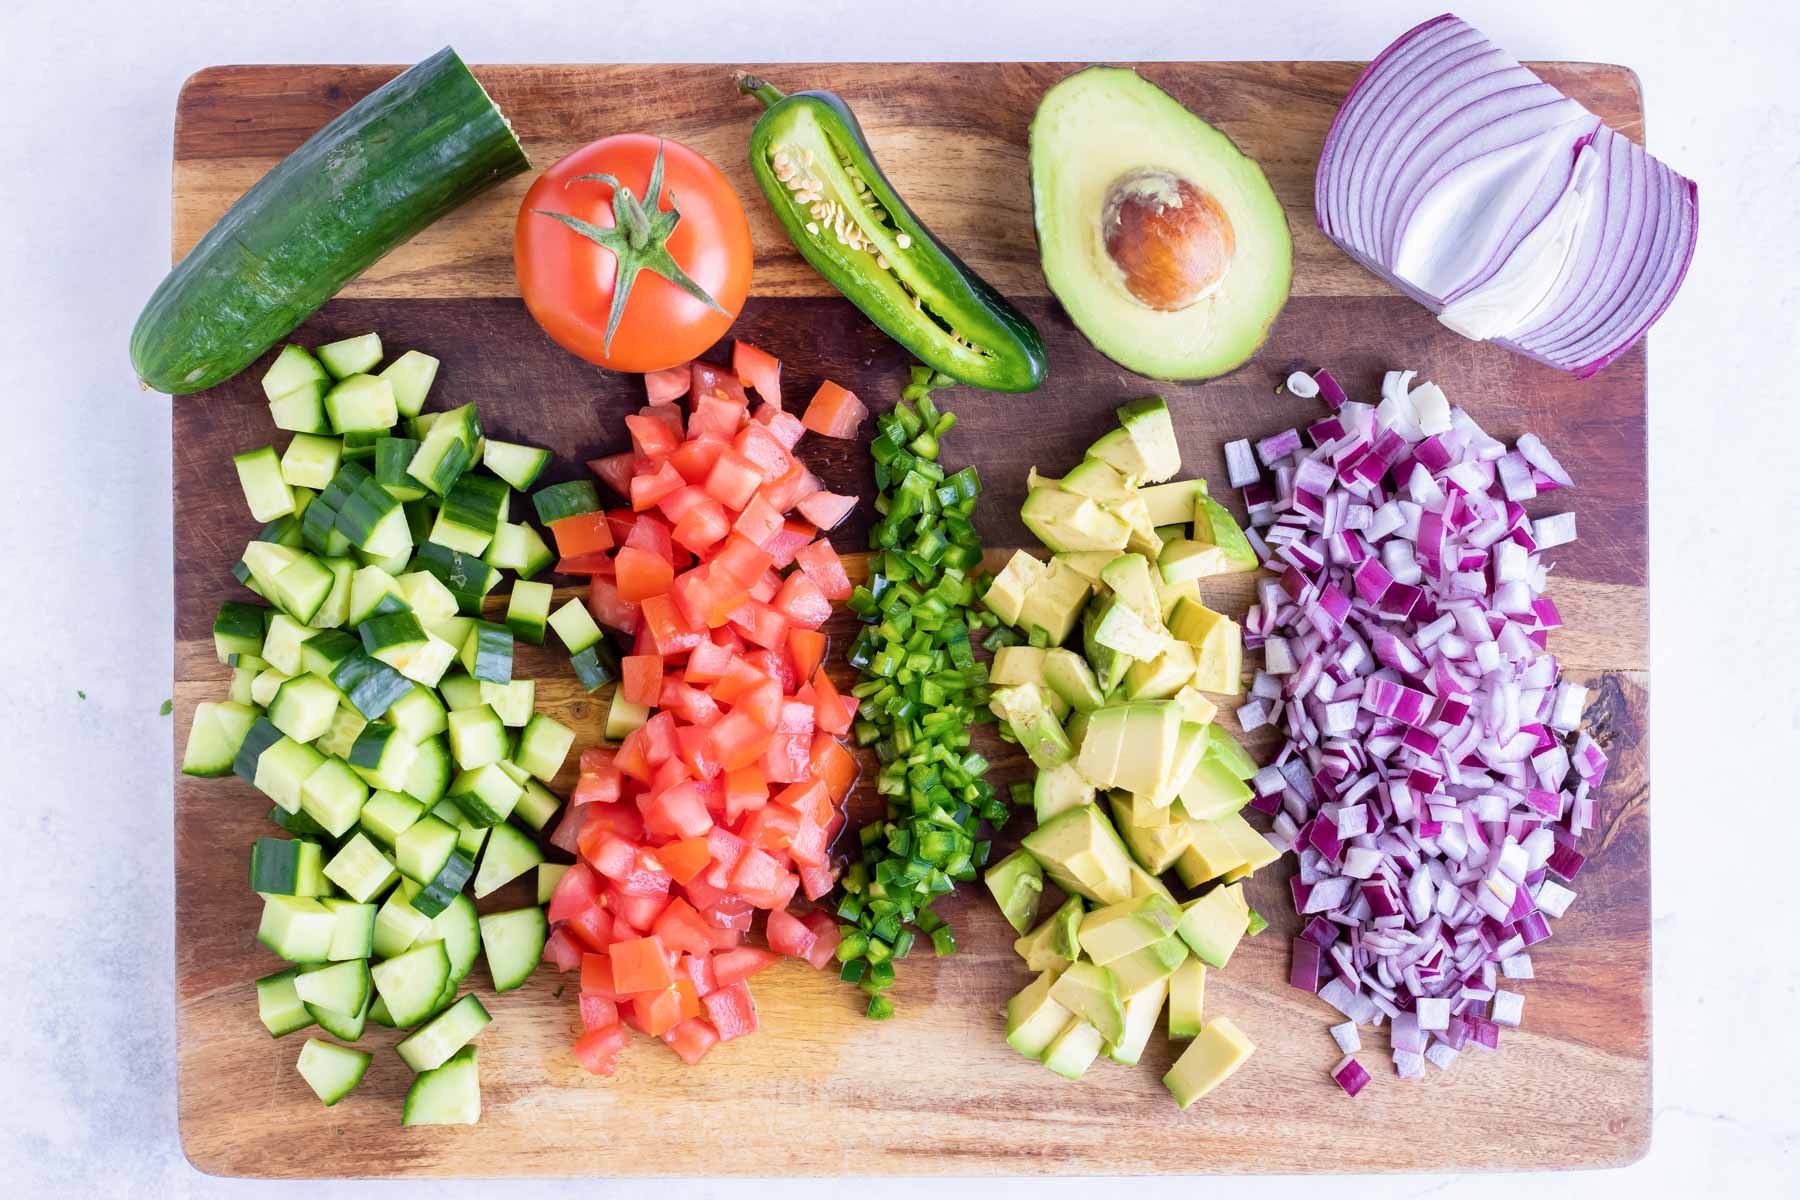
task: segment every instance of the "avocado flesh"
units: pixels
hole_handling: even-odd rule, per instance
[[[1106,965],[1164,939],[1174,932],[1183,915],[1180,909],[1158,896],[1153,894],[1102,907],[1087,914],[1080,928],[1081,949],[1097,964]]]
[[[1210,967],[1223,969],[1246,931],[1248,923],[1248,907],[1243,898],[1241,883],[1216,888],[1182,906],[1183,914],[1176,931],[1181,941]]]
[[[1033,786],[1033,804],[1035,818],[1040,825],[1060,813],[1094,802],[1095,786],[1083,777],[1072,761],[1050,770],[1037,772]]]
[[[1070,1012],[1049,995],[1058,973],[1046,969],[1035,981],[1010,999],[1007,1006],[1007,1043],[1020,1053],[1031,1058],[1041,1058],[1059,1033],[1067,1026],[1071,1018]]]
[[[1018,612],[1017,626],[1027,630],[1034,626],[1044,629],[1052,644],[1060,644],[1070,635],[1089,596],[1092,586],[1089,580],[1066,563],[1053,559],[1044,573],[1025,595]]]
[[[1168,1035],[1170,1039],[1190,1039],[1198,1035],[1203,1023],[1204,994],[1207,968],[1204,962],[1196,957],[1190,957],[1178,967],[1169,980],[1168,1009]]]
[[[1069,650],[1054,648],[1045,652],[1042,664],[1042,680],[1049,688],[1064,697],[1076,712],[1090,713],[1102,706],[1104,699],[1093,671],[1082,657]]]
[[[1030,154],[1034,217],[1045,279],[1076,325],[1100,351],[1127,368],[1155,379],[1200,379],[1220,375],[1244,363],[1259,349],[1289,294],[1293,249],[1285,215],[1260,167],[1226,137],[1153,84],[1126,68],[1093,67],[1070,75],[1046,92],[1031,123]],[[1102,216],[1115,183],[1148,172],[1161,172],[1187,181],[1213,199],[1229,221],[1236,248],[1217,287],[1187,306],[1169,312],[1151,308],[1133,296],[1106,247]]]
[[[1124,1015],[1118,987],[1110,970],[1092,962],[1080,961],[1073,964],[1056,979],[1049,990],[1050,997],[1077,1017],[1098,1029],[1105,1040],[1116,1041],[1122,1037],[1124,1030]]]
[[[1020,510],[1021,520],[1044,545],[1057,552],[1108,550],[1122,550],[1129,539],[1129,528],[1123,519],[1107,511],[1090,498],[1048,487],[1031,490]]]
[[[1058,909],[1030,932],[1015,940],[1014,949],[1024,959],[1028,970],[1059,973],[1079,958],[1079,931],[1085,912],[1081,897],[1070,895]]]
[[[1043,890],[1043,869],[1027,851],[1017,850],[986,871],[983,880],[1002,912],[1017,932],[1022,933],[1035,921]]]
[[[1066,892],[1106,905],[1131,898],[1132,891],[1130,855],[1106,816],[1092,803],[1059,814],[1023,838],[1020,845],[1041,863],[1048,878]]]
[[[1072,1080],[1080,1079],[1101,1051],[1104,1041],[1102,1035],[1094,1026],[1076,1016],[1065,1027],[1045,1050],[1042,1060],[1045,1066],[1057,1074]]]

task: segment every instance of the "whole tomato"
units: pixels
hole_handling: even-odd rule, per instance
[[[688,362],[721,338],[741,310],[753,271],[750,231],[741,203],[726,176],[706,158],[677,142],[640,133],[601,138],[559,160],[532,185],[521,206],[515,228],[515,267],[525,304],[553,340],[585,360],[620,371],[649,372]]]

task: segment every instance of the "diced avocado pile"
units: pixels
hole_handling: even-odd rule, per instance
[[[1020,550],[999,574],[983,600],[990,610],[1026,635],[1026,643],[998,648],[991,670],[992,708],[1038,769],[1031,794],[1039,826],[985,877],[998,903],[1021,936],[1014,946],[1038,978],[1008,1003],[1008,1043],[1067,1078],[1079,1078],[1102,1051],[1121,1063],[1136,1064],[1166,1002],[1170,1038],[1193,1040],[1163,1081],[1183,1108],[1227,1078],[1255,1049],[1230,1020],[1201,1017],[1206,969],[1223,967],[1254,920],[1240,882],[1279,855],[1241,815],[1255,764],[1225,729],[1211,723],[1217,707],[1203,693],[1238,693],[1243,643],[1238,624],[1200,602],[1199,579],[1257,565],[1242,532],[1200,479],[1172,482],[1181,459],[1165,402],[1153,397],[1120,408],[1121,428],[1102,437],[1061,481],[1033,475],[1022,518],[1053,553],[1048,564]],[[1046,877],[1069,897],[1048,919],[1034,926]],[[1183,887],[1209,889],[1180,904],[1159,876],[1173,867]]]
[[[478,998],[457,992],[484,951],[497,992],[520,986],[535,970],[547,938],[544,856],[535,840],[561,804],[548,787],[572,747],[574,732],[536,709],[534,681],[513,678],[514,637],[541,644],[547,624],[569,641],[568,618],[593,626],[583,605],[551,615],[552,587],[526,581],[554,559],[535,527],[508,521],[512,490],[531,486],[549,452],[483,438],[474,406],[421,415],[438,361],[414,351],[371,375],[382,356],[380,338],[370,334],[318,348],[285,347],[263,381],[277,426],[295,434],[283,455],[268,447],[238,457],[235,466],[254,518],[268,522],[247,547],[234,575],[271,606],[230,600],[214,622],[214,647],[233,672],[229,700],[197,704],[182,767],[191,776],[236,774],[273,800],[270,818],[290,837],[258,837],[250,851],[250,884],[265,902],[257,938],[289,966],[256,982],[260,1019],[277,1038],[314,1024],[345,1043],[359,1040],[366,1021],[413,1030],[397,1049],[418,1075],[403,1116],[407,1124],[472,1121],[480,1106],[473,1040],[490,1020]],[[357,1085],[367,1053],[313,1038],[300,1056],[299,1071],[327,1105]],[[465,887],[478,899],[539,868],[539,904],[479,917]],[[518,573],[505,624],[482,619],[481,600],[499,583],[501,567]]]

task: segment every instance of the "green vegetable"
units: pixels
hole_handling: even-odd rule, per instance
[[[982,488],[973,468],[947,475],[937,461],[940,436],[954,424],[953,414],[938,412],[926,387],[915,406],[903,400],[880,418],[873,448],[880,518],[871,532],[870,578],[854,590],[848,605],[864,624],[847,653],[861,677],[851,692],[862,701],[851,735],[859,746],[872,748],[881,764],[876,787],[887,800],[886,815],[859,830],[860,857],[846,869],[836,912],[844,927],[839,947],[840,977],[878,998],[894,977],[894,960],[905,957],[922,933],[940,956],[955,952],[954,935],[930,905],[961,882],[975,880],[987,862],[991,843],[980,835],[983,820],[997,829],[1010,815],[1010,803],[982,779],[989,763],[970,749],[970,728],[989,719],[988,666],[975,660],[971,639],[993,619],[974,610],[975,598],[987,583],[979,575],[982,546],[971,519]],[[877,1020],[891,1014],[891,1005],[870,1003],[868,1015]]]
[[[317,132],[245,193],[163,281],[144,308],[131,337],[131,358],[139,377],[153,389],[177,395],[203,390],[237,374],[377,259],[471,197],[530,165],[505,119],[455,52],[447,47],[370,94]],[[322,385],[317,379],[298,383],[292,394],[310,394]],[[300,407],[310,412],[317,398]]]
[[[165,699],[159,709],[159,715],[167,716],[171,714],[173,709],[172,699]]]
[[[882,173],[852,111],[838,95],[822,90],[786,95],[757,77],[739,74],[738,88],[766,106],[749,139],[751,167],[772,209],[805,259],[884,331],[935,370],[952,379],[997,391],[1019,392],[1037,389],[1048,371],[1041,335],[1026,317],[937,240],[909,208]],[[920,450],[926,449],[943,430],[934,428]]]

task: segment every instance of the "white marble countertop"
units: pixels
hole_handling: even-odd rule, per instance
[[[137,392],[123,350],[131,319],[168,262],[170,136],[176,89],[192,70],[217,62],[411,61],[450,41],[472,62],[839,59],[1364,58],[1434,9],[1421,3],[1145,0],[1123,5],[975,0],[522,4],[442,0],[402,4],[14,0],[0,15],[0,213],[0,326],[13,428],[0,438],[0,523],[16,606],[0,633],[0,758],[8,820],[1,840],[16,905],[0,936],[16,976],[0,1035],[0,1175],[23,1196],[399,1196],[408,1185],[247,1183],[202,1177],[182,1158],[175,1121],[169,724],[157,709],[171,689],[168,399]],[[1706,206],[1698,254],[1683,293],[1651,337],[1655,726],[1653,765],[1655,1138],[1647,1159],[1622,1171],[1577,1175],[1400,1178],[1375,1184],[1393,1195],[1773,1195],[1800,1172],[1800,1054],[1793,865],[1800,822],[1792,761],[1800,735],[1794,360],[1800,325],[1800,119],[1791,54],[1800,40],[1800,10],[1784,0],[1719,0],[1703,6],[1622,0],[1473,0],[1458,11],[1520,57],[1612,61],[1635,67],[1645,84],[1650,148],[1701,183]],[[1341,1191],[1334,1180],[1209,1180],[1206,1194],[1270,1199]],[[1086,1194],[1091,1183],[933,1184],[937,1195]],[[775,1195],[768,1182],[657,1184],[659,1195]],[[533,1185],[529,1195],[632,1195],[648,1188],[593,1182]],[[838,1195],[837,1184],[781,1183],[783,1197]],[[491,1184],[432,1185],[446,1200],[494,1193]],[[1145,1196],[1193,1194],[1194,1184],[1163,1180],[1136,1189]],[[856,1184],[867,1195],[898,1194],[906,1184]],[[1424,1108],[1417,1129],[1368,1136],[1431,1137]]]

